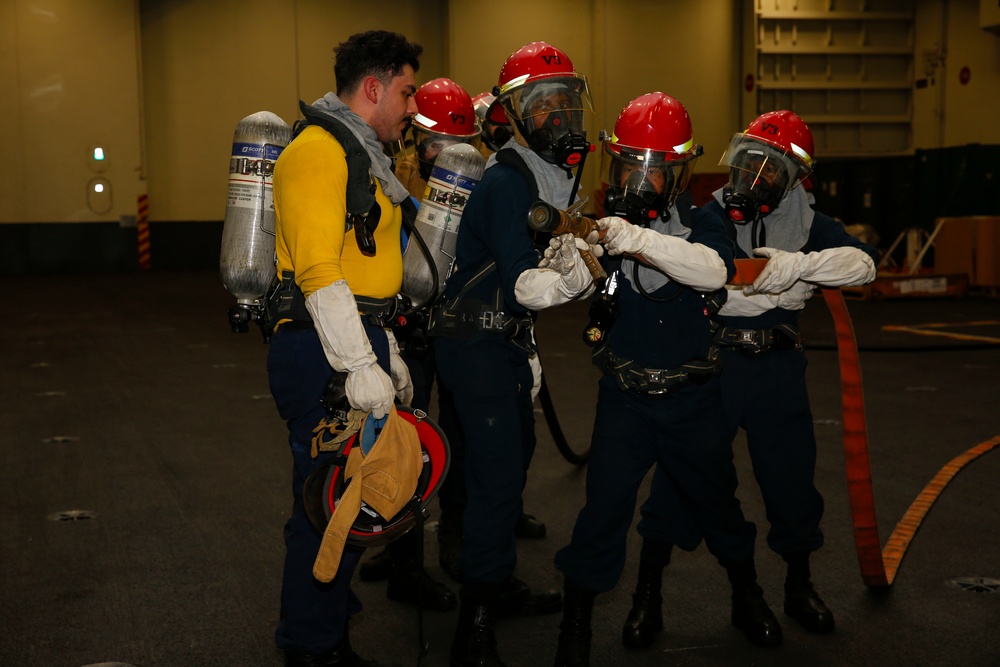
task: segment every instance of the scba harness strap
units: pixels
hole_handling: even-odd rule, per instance
[[[464,299],[453,307],[443,306],[435,311],[429,334],[436,336],[470,337],[479,332],[502,334],[509,338],[516,338],[521,329],[530,326],[532,320],[528,316],[514,317],[492,304],[473,299]]]
[[[381,216],[381,209],[375,198],[376,189],[375,180],[371,172],[371,158],[362,144],[347,126],[330,116],[322,113],[300,100],[299,107],[304,119],[297,121],[293,130],[293,139],[309,125],[317,125],[333,136],[344,150],[348,169],[346,196],[346,231],[354,229],[358,245],[363,254],[370,256],[374,255],[376,251],[374,232]]]
[[[780,324],[772,328],[756,329],[740,329],[732,327],[720,327],[714,334],[713,338],[717,345],[724,347],[737,348],[746,353],[752,355],[761,354],[769,350],[792,349],[802,350],[804,346],[803,337],[799,328],[789,324]]]
[[[465,297],[470,289],[496,270],[496,262],[489,262],[482,267],[461,289],[454,298],[431,307],[427,335],[432,336],[468,338],[482,332],[501,335],[532,355],[538,352],[530,332],[533,322],[530,314],[512,316],[504,307],[504,300],[501,288],[496,289],[491,303]],[[538,201],[539,193],[536,178],[521,156],[514,149],[504,148],[494,154],[498,163],[514,169],[523,177],[528,187],[531,201]]]
[[[306,307],[304,295],[294,279],[294,273],[290,271],[283,271],[281,280],[275,284],[265,301],[264,312],[264,319],[273,324],[285,319],[297,324],[312,327],[312,318]],[[412,305],[406,295],[398,294],[393,297],[378,298],[354,295],[360,315],[373,325],[380,327],[389,327],[397,324],[397,319],[409,311]]]
[[[530,315],[514,316],[504,311],[502,291],[497,289],[492,303],[464,297],[467,292],[495,269],[495,263],[491,262],[477,273],[462,289],[456,297],[431,309],[427,335],[434,336],[467,338],[483,332],[501,335],[532,355],[537,351],[531,335],[532,320]]]
[[[593,355],[593,362],[601,371],[615,378],[618,385],[623,391],[632,390],[643,395],[663,395],[690,381],[698,384],[706,381],[721,370],[721,365],[716,347],[710,348],[708,359],[697,359],[682,365],[675,369],[653,369],[640,366],[632,360],[617,356],[606,343],[596,349]]]

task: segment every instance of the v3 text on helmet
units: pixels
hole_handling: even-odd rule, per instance
[[[811,131],[802,119],[791,111],[781,110],[765,113],[757,117],[744,132],[735,134],[719,163],[730,167],[730,177],[722,195],[728,217],[735,223],[744,224],[769,214],[777,208],[787,192],[796,187],[812,173],[814,144]]]
[[[587,142],[584,124],[584,112],[594,112],[586,77],[575,71],[573,64],[565,52],[545,42],[538,41],[525,45],[509,56],[502,67],[497,85],[493,91],[514,128],[518,141],[532,150],[548,162],[570,169],[580,164],[592,146]]]
[[[418,111],[413,120],[412,131],[415,150],[419,162],[420,174],[425,181],[429,178],[436,157],[445,147],[458,143],[469,143],[478,146],[481,132],[481,126],[471,98],[465,89],[454,81],[442,77],[427,82],[418,89],[415,95]]]

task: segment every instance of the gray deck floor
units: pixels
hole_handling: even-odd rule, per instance
[[[0,667],[70,667],[113,662],[140,667],[279,666],[282,658],[272,647],[283,549],[281,531],[290,501],[285,429],[270,400],[264,364],[267,349],[256,330],[240,337],[229,333],[225,315],[231,301],[214,272],[152,274],[4,279],[10,318],[0,338]],[[948,585],[953,578],[1000,577],[1000,452],[987,453],[959,472],[934,505],[905,555],[891,591],[877,596],[863,585],[855,552],[845,482],[838,373],[832,325],[822,299],[813,299],[803,325],[810,345],[809,382],[820,447],[817,483],[826,500],[826,546],[813,558],[814,582],[836,615],[837,631],[829,636],[810,636],[780,612],[783,565],[764,543],[766,524],[742,442],[736,446],[745,511],[760,526],[757,561],[762,583],[786,633],[780,649],[754,648],[730,625],[726,576],[705,550],[676,554],[664,580],[666,631],[649,652],[627,652],[620,644],[620,627],[629,606],[639,542],[632,531],[629,565],[617,589],[597,599],[593,665],[1000,665],[1000,593],[974,593]],[[882,543],[926,484],[954,457],[1000,434],[1000,345],[882,330],[882,325],[948,324],[941,331],[1000,339],[1000,300],[974,296],[961,300],[850,301],[862,354],[876,506]],[[548,523],[549,538],[519,545],[519,575],[537,586],[561,585],[551,557],[567,541],[584,493],[583,472],[561,459],[539,411],[539,443],[525,495],[526,509]],[[541,315],[538,338],[563,430],[576,446],[587,446],[593,417],[597,375],[579,338],[586,308],[572,304]],[[355,583],[366,607],[352,625],[352,641],[359,653],[388,665],[416,665],[418,624],[415,609],[385,600],[385,583]],[[501,652],[509,666],[551,665],[559,617],[553,616],[504,620],[499,630]],[[455,614],[424,614],[424,631],[431,648],[425,667],[445,666]],[[427,559],[438,577],[436,542],[427,535]],[[72,520],[78,510],[93,513],[89,519]]]

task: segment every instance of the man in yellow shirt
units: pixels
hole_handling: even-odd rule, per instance
[[[393,174],[380,142],[396,142],[417,110],[415,76],[423,48],[390,31],[370,31],[352,36],[335,49],[336,94],[329,93],[311,105],[300,105],[307,123],[283,152],[274,169],[277,271],[289,307],[281,310],[267,360],[271,391],[282,418],[287,422],[293,462],[293,511],[284,529],[286,553],[276,642],[290,667],[370,664],[352,651],[347,633],[348,619],[362,607],[350,588],[350,580],[364,549],[347,545],[333,582],[323,584],[311,572],[322,537],[310,524],[302,504],[303,481],[331,454],[310,455],[313,431],[326,412],[321,400],[334,373],[347,374],[343,389],[351,406],[379,419],[386,416],[396,397],[408,404],[413,389],[387,321],[402,283],[400,203],[409,195]],[[350,161],[366,156],[368,169],[348,168]],[[349,154],[344,143],[362,149]],[[359,196],[368,210],[356,210]]]

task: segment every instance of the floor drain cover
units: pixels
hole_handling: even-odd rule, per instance
[[[984,577],[960,577],[951,579],[946,582],[949,586],[970,592],[983,593],[995,593],[1000,592],[1000,579]]]
[[[62,522],[71,521],[79,521],[92,519],[98,516],[95,512],[87,510],[69,510],[48,515],[49,520]],[[116,663],[107,663],[110,664],[118,664]]]

